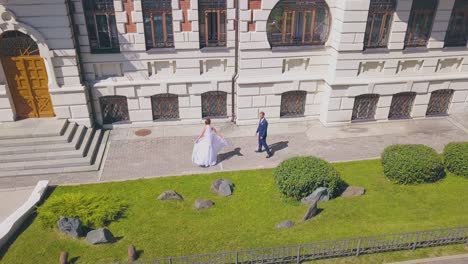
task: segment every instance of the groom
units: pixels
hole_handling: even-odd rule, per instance
[[[260,121],[257,129],[256,134],[258,137],[258,150],[255,152],[259,153],[262,152],[262,147],[264,147],[267,153],[267,159],[271,157],[273,155],[272,154],[266,141],[267,136],[268,124],[267,120],[265,118],[265,113],[260,111],[259,115]]]

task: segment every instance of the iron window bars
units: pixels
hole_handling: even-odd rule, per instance
[[[171,0],[160,0],[156,1],[152,0],[142,0],[142,5],[144,25],[145,37],[146,49],[148,50],[154,48],[169,48],[174,47],[173,22],[172,13]]]
[[[219,91],[213,91],[207,92],[202,94],[201,98],[202,104],[202,117],[205,118],[209,117],[212,118],[222,118],[227,117],[227,93]]]
[[[208,47],[226,46],[226,40],[227,36],[226,32],[227,24],[226,10],[227,10],[226,0],[199,0],[199,25],[200,46],[201,48]]]
[[[85,14],[89,40],[92,53],[115,53],[120,52],[120,50],[114,9],[113,0],[84,0],[83,3]]]
[[[414,0],[410,16],[409,21],[405,42],[405,47],[422,47],[426,46],[431,34],[432,28],[437,7],[437,0]]]
[[[175,120],[179,118],[179,107],[178,96],[174,94],[159,94],[151,96],[152,109],[153,115],[153,120]]]
[[[267,24],[267,33],[269,42],[272,47],[279,46],[294,46],[317,45],[324,45],[328,37],[330,24],[330,18],[328,6],[324,0],[283,0],[278,3],[271,12]]]
[[[126,121],[130,121],[127,100],[125,96],[104,96],[99,98],[103,120],[103,124],[110,124],[118,122]]]
[[[297,117],[304,116],[305,111],[305,107],[307,92],[303,91],[290,91],[282,94],[281,99],[280,117]]]
[[[355,100],[352,116],[352,121],[363,121],[374,120],[378,102],[380,96],[377,94],[365,94],[356,97]]]
[[[25,34],[21,32],[17,31],[7,31],[0,36],[0,57],[11,57],[24,56],[39,55],[39,49],[37,44],[32,38]]]
[[[364,48],[386,48],[387,46],[389,34],[391,26],[392,18],[395,11],[396,5],[395,0],[371,0],[370,6],[366,29],[364,41]]]

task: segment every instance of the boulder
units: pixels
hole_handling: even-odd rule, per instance
[[[59,231],[75,238],[82,236],[83,232],[83,227],[81,221],[77,218],[70,218],[61,216],[57,223]]]
[[[295,225],[294,224],[292,221],[288,220],[287,220],[285,221],[284,221],[280,223],[275,227],[278,229],[283,229],[290,228]]]
[[[224,179],[218,179],[214,181],[211,186],[211,190],[218,194],[218,195],[226,197],[232,195],[232,194],[234,187],[233,183],[228,180]]]
[[[202,209],[207,209],[212,207],[213,205],[214,207],[214,202],[210,200],[201,199],[197,199],[195,202],[195,208],[199,210]]]
[[[341,195],[343,197],[349,198],[350,197],[355,197],[364,195],[366,190],[364,188],[356,186],[348,186],[345,190]]]
[[[89,243],[94,245],[97,244],[102,244],[109,243],[113,242],[115,238],[109,230],[105,228],[98,228],[100,229],[93,230],[87,233],[86,238],[86,239]]]
[[[183,200],[183,197],[175,191],[171,190],[168,190],[159,195],[157,199],[160,200]]]
[[[309,195],[301,200],[302,203],[311,205],[314,201],[322,202],[325,202],[330,200],[330,191],[328,188],[322,187],[320,187],[315,190]]]
[[[319,211],[317,207],[317,205],[318,201],[314,201],[308,208],[308,209],[302,219],[302,221],[306,221],[312,218],[317,215]]]

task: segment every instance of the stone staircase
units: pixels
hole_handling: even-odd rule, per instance
[[[30,176],[49,174],[60,174],[78,172],[84,172],[99,171],[106,146],[109,136],[109,131],[91,128],[71,122],[67,120],[45,119],[31,119],[0,126],[0,177]]]

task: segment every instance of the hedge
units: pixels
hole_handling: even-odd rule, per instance
[[[386,148],[382,154],[382,163],[385,176],[392,181],[398,184],[417,184],[430,182],[434,182],[445,176],[443,161],[440,155],[433,149],[424,145],[393,145]]]
[[[329,188],[331,196],[337,196],[340,190],[342,183],[339,173],[331,164],[321,159],[314,157],[296,157],[283,161],[274,171],[274,178],[280,190],[285,196],[299,200],[310,194],[316,189],[320,187],[325,187]]]
[[[444,150],[444,160],[445,166],[449,172],[459,176],[468,177],[468,142],[455,142],[447,144]]]

